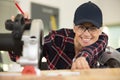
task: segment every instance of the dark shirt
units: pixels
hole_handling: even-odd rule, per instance
[[[50,69],[70,69],[72,65],[72,61],[75,55],[74,42],[74,38],[75,34],[72,29],[60,29],[56,31],[51,31],[45,38],[43,50],[43,56],[45,56],[47,60],[49,70]],[[101,53],[102,55],[102,51],[103,53],[106,47],[108,42],[108,36],[104,33],[102,33],[99,37],[98,41],[97,41],[93,44],[89,46],[84,47],[79,53],[76,58],[81,57],[79,56],[84,56],[88,62],[91,68],[96,67],[98,57],[99,57]]]
[[[79,53],[77,56],[78,57],[73,57],[75,56],[74,43],[74,37],[75,35],[72,29],[59,29],[61,30],[53,31],[52,31],[45,37],[43,49],[43,56],[45,56],[47,60],[49,70],[50,69],[70,69],[71,67],[73,58],[77,58],[81,56],[87,57],[86,58],[86,59],[88,62],[91,68],[97,67],[96,66],[97,60],[100,55],[104,52],[108,42],[108,36],[104,33],[102,33],[99,37],[98,41],[91,45],[83,48]],[[11,51],[9,51],[9,55],[12,61],[16,61],[20,56],[19,56],[15,53]]]

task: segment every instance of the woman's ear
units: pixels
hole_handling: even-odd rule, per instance
[[[73,27],[73,32],[76,33],[76,26]]]
[[[99,35],[101,35],[102,34],[102,30],[100,29],[99,31]]]

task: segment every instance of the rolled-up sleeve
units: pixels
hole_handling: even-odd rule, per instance
[[[93,44],[89,46],[83,48],[82,51],[75,57],[77,58],[81,56],[87,57],[86,58],[86,59],[88,62],[90,66],[92,66],[92,62],[95,62],[93,61],[96,55],[98,58],[99,56],[102,52],[104,52],[105,49],[108,43],[108,36],[104,33],[102,33],[99,37],[99,39]]]

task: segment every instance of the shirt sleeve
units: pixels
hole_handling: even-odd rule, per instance
[[[45,56],[49,54],[51,56],[52,55],[51,53],[54,53],[56,52],[54,48],[59,47],[60,49],[62,49],[62,45],[64,41],[64,36],[66,36],[64,29],[60,29],[60,30],[53,30],[48,35],[45,36],[45,38],[44,37],[43,56]],[[50,54],[51,54],[51,55]]]
[[[102,33],[99,37],[99,39],[93,44],[89,46],[83,48],[82,51],[75,57],[77,58],[81,56],[87,57],[86,58],[86,59],[91,67],[93,61],[96,55],[97,56],[99,57],[99,56],[105,49],[108,43],[108,36],[104,33]]]
[[[48,56],[48,54],[52,56],[52,53],[54,53],[54,51],[52,47],[52,46],[56,44],[55,40],[56,41],[55,39],[56,37],[55,33],[56,35],[56,31],[51,31],[46,37],[45,35],[44,41],[43,52],[43,56],[46,56],[44,57]]]
[[[48,51],[49,51],[51,50],[47,50],[50,48],[48,47],[52,45],[51,41],[52,43],[53,41],[54,36],[52,32],[49,33],[49,34],[44,37],[44,41],[43,50],[43,54],[41,55],[46,56],[47,55]]]

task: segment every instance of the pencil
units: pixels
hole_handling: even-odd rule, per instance
[[[24,15],[24,12],[23,11],[15,0],[14,1],[16,6],[20,12]]]

